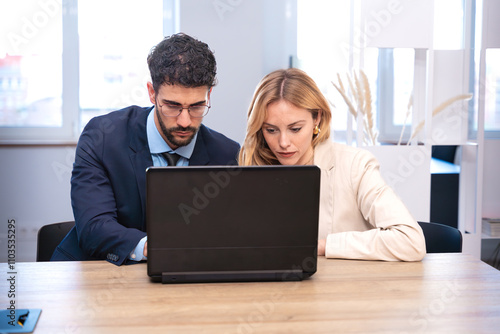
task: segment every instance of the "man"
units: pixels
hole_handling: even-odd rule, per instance
[[[54,252],[51,260],[82,260],[105,259],[117,265],[147,259],[147,239],[145,229],[145,171],[148,166],[187,165],[235,165],[240,145],[203,125],[202,120],[210,108],[210,96],[216,81],[216,64],[214,56],[206,44],[182,33],[167,37],[151,51],[147,59],[152,81],[147,84],[150,99],[154,106],[146,108],[132,106],[92,119],[81,134],[77,147],[71,182],[71,197],[76,226],[71,230]]]

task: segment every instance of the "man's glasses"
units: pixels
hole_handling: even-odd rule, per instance
[[[184,109],[187,109],[190,116],[192,117],[199,118],[203,117],[207,115],[211,106],[209,105],[194,105],[187,107],[180,106],[180,105],[165,104],[163,105],[158,105],[158,107],[163,116],[168,117],[176,117],[180,115]]]

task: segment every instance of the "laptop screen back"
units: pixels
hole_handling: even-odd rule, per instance
[[[233,281],[302,279],[311,275],[316,271],[320,181],[320,169],[315,166],[276,166],[228,167],[212,166],[192,167],[152,167],[147,170],[147,209],[146,216],[148,240],[148,275],[155,280],[166,282]]]

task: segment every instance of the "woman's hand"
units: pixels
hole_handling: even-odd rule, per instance
[[[318,240],[317,255],[320,256],[325,256],[326,243],[326,239],[320,239],[322,240]]]

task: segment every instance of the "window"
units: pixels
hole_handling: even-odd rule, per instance
[[[3,2],[0,6],[0,20],[1,30],[7,32],[2,35],[0,45],[0,124],[1,128],[0,139],[14,136],[25,129],[27,137],[43,137],[51,132],[57,137],[62,134],[60,130],[63,125],[62,90],[62,6],[56,1],[40,1],[31,0],[20,2]]]
[[[337,82],[337,72],[341,75],[344,81],[346,72],[349,67],[349,39],[350,5],[349,1],[313,0],[298,0],[297,5],[297,32],[298,36],[297,47],[298,66],[310,75],[316,82],[326,97],[336,106],[340,105],[341,101],[336,99],[337,93],[330,81]],[[344,135],[347,125],[347,112],[335,112],[336,109],[332,109],[332,124],[336,140]]]
[[[410,137],[413,105],[414,73],[415,52],[414,49],[402,48],[394,49],[379,49],[377,55],[378,67],[377,82],[376,87],[384,87],[378,90],[379,98],[377,105],[380,133],[379,140],[390,142],[406,142]]]
[[[8,33],[2,35],[0,43],[0,141],[8,143],[13,142],[45,143],[50,142],[75,141],[83,127],[91,117],[134,104],[149,105],[146,86],[149,76],[146,59],[151,47],[158,43],[167,34],[174,33],[176,0],[109,0],[105,1],[89,0],[80,1],[74,0],[63,1],[51,0],[27,0],[20,2],[1,2],[0,7],[0,27]]]
[[[81,114],[80,123],[83,127],[92,117],[125,107],[133,104],[142,106],[150,104],[146,88],[146,84],[150,77],[146,61],[147,56],[152,46],[156,45],[163,37],[163,1],[153,0],[144,1],[128,0],[85,0],[79,2],[78,7],[79,18],[78,25],[80,44],[80,74],[79,97]]]

